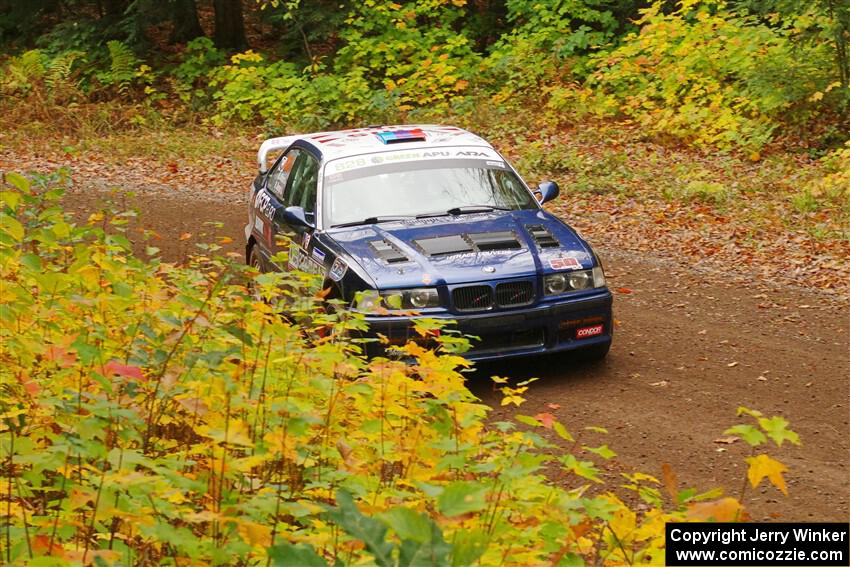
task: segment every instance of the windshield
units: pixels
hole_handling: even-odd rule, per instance
[[[330,174],[325,177],[323,196],[325,224],[331,227],[346,224],[378,222],[382,219],[390,219],[503,209],[510,210],[536,208],[536,202],[517,176],[509,170],[504,162],[479,159],[438,159],[376,165]]]

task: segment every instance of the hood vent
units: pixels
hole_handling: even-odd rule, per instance
[[[390,264],[405,262],[409,261],[409,259],[391,244],[385,240],[377,240],[373,241],[370,241],[369,244],[379,258]]]
[[[509,231],[479,233],[428,238],[415,240],[414,244],[426,255],[432,257],[463,253],[521,249],[523,245],[517,240],[516,233]]]
[[[555,238],[543,225],[526,225],[526,228],[531,235],[537,245],[541,248],[548,248],[559,247],[560,243]]]
[[[473,245],[460,235],[454,235],[452,236],[438,237],[414,240],[414,242],[427,256],[441,256],[474,251]]]
[[[520,249],[521,245],[512,231],[504,231],[502,232],[480,233],[468,235],[469,240],[473,243],[476,248],[481,251]]]

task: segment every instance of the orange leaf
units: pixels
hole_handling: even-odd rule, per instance
[[[678,488],[677,486],[678,482],[676,474],[668,463],[662,463],[662,476],[665,487],[671,499],[676,500],[678,493]]]
[[[631,294],[632,292],[633,291],[629,288],[625,287],[620,287],[616,289],[616,291],[622,294]]]
[[[550,413],[540,413],[536,415],[535,414],[534,418],[541,422],[544,427],[548,429],[552,429],[554,420],[555,422],[556,420],[555,416]]]
[[[700,520],[704,521],[711,520],[722,522],[741,520],[748,519],[741,505],[735,498],[729,497],[725,497],[714,501],[701,502],[690,504],[687,510],[687,518],[690,520]]]
[[[192,236],[192,234],[188,232],[184,233],[183,233],[179,236],[179,240],[181,241],[184,241],[190,239]]]
[[[144,376],[140,368],[136,366],[126,365],[113,360],[106,363],[101,372],[104,376],[110,376],[115,375],[138,380],[145,380]]]

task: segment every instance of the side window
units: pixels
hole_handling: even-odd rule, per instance
[[[267,188],[281,200],[283,200],[285,187],[295,164],[302,151],[297,149],[293,149],[285,154],[275,166],[269,177]]]
[[[318,172],[319,166],[318,161],[312,156],[306,153],[302,153],[290,177],[290,184],[287,191],[285,201],[288,206],[299,206],[303,208],[307,214],[311,214],[315,213]]]

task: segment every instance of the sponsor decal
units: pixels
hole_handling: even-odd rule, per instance
[[[275,206],[273,204],[270,196],[266,190],[258,191],[255,201],[255,209],[261,212],[267,219],[273,219],[275,210]]]
[[[307,249],[311,240],[311,233],[309,232],[305,232],[302,236],[302,240],[301,244],[302,248]]]
[[[432,283],[432,279],[431,275],[427,273],[423,273],[421,279],[422,283],[427,284],[425,285]]]
[[[587,327],[583,327],[576,330],[576,339],[581,339],[601,335],[604,329],[604,324],[599,324]]]
[[[324,274],[323,266],[314,260],[299,246],[294,242],[290,245],[287,269],[291,270],[314,274]]]
[[[581,269],[582,265],[576,258],[570,257],[565,258],[560,258],[550,259],[549,262],[550,267],[555,270],[566,270]]]
[[[499,157],[485,151],[475,150],[466,150],[440,149],[438,150],[397,152],[371,156],[367,158],[362,157],[333,161],[329,165],[333,170],[328,175],[368,166],[390,162],[406,161],[435,158],[479,158],[492,160]],[[504,162],[500,161],[489,161],[486,163],[499,167],[505,167]]]
[[[321,263],[323,263],[325,258],[325,253],[320,249],[316,247],[314,247],[312,251],[311,256],[317,261]]]
[[[265,234],[264,233],[264,229],[265,223],[262,219],[262,218],[257,215],[255,215],[254,220],[254,228],[257,232]]]
[[[340,258],[336,258],[333,263],[328,273],[330,279],[337,282],[342,280],[346,273],[348,267],[346,263]]]

